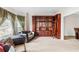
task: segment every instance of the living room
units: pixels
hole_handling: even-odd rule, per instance
[[[45,8],[46,7],[41,8],[43,7],[37,8],[39,7],[35,8],[31,8],[33,7],[29,8],[25,7],[26,8],[13,7],[15,8],[9,7],[2,8],[1,6],[0,10],[1,14],[1,25],[0,34],[0,38],[1,42],[5,41],[1,39],[6,39],[10,40],[10,38],[8,37],[14,38],[18,38],[16,37],[20,35],[18,34],[22,35],[21,32],[25,34],[27,32],[23,32],[25,31],[29,32],[30,30],[31,34],[34,34],[30,36],[32,36],[31,41],[36,34],[37,34],[35,29],[34,31],[33,29],[34,25],[32,26],[33,22],[32,21],[32,16],[36,16],[34,17],[38,16],[41,17],[39,16],[43,16],[43,18],[47,18],[48,20],[48,17],[50,21],[48,22],[49,24],[51,28],[50,27],[50,32],[48,30],[43,33],[48,33],[49,32],[49,35],[46,34],[42,35],[41,33],[37,36],[41,35],[42,36],[55,36],[59,38],[60,38],[60,36],[58,37],[55,33],[53,34],[52,35],[51,31],[54,32],[56,31],[56,27],[55,30],[51,30],[52,28],[53,23],[52,25],[52,19],[57,17],[53,15],[57,15],[56,14],[55,10],[54,12],[51,12],[54,8],[49,7]],[[46,26],[44,30],[48,28],[49,29],[45,24],[47,23],[47,22],[46,20],[44,26]],[[16,45],[20,43],[21,42],[17,42],[17,43],[14,44]],[[20,38],[20,37],[16,40],[14,41],[18,41],[18,39],[20,39],[23,37]],[[31,40],[27,39],[27,43],[28,42]],[[60,32],[60,28],[59,30],[58,34]],[[40,26],[43,24],[42,22]],[[33,33],[34,32],[36,33]]]
[[[5,52],[15,52],[13,51],[20,52],[41,52],[41,51],[45,52],[43,51],[47,52],[52,51],[50,52],[59,51],[79,51],[78,49],[74,49],[79,47],[77,45],[79,44],[77,40],[74,41],[70,40],[68,42],[64,40],[64,17],[68,17],[66,16],[73,14],[73,12],[78,12],[79,10],[79,8],[72,8],[56,7],[0,7],[0,13],[1,11],[0,16],[0,40],[1,44],[0,44],[1,46],[5,46],[4,50],[2,48],[2,51],[6,50]],[[74,47],[73,43],[74,44],[77,43],[75,47]],[[68,43],[72,43],[69,45],[68,47]],[[11,46],[6,46],[9,45]],[[51,47],[53,46],[54,48]],[[41,48],[40,46],[41,44]],[[72,45],[72,49],[71,47]],[[64,48],[61,48],[62,47]],[[69,47],[71,48],[68,48]]]

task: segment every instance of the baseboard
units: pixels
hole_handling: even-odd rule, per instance
[[[75,39],[75,36],[64,36],[64,39]]]

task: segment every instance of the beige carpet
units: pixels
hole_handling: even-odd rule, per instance
[[[79,41],[75,39],[69,40],[62,40],[54,38],[54,39],[51,37],[38,37],[38,38],[29,43],[26,43],[26,48],[27,52],[75,52],[79,51]]]

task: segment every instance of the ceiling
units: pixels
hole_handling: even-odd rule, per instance
[[[76,12],[77,8],[79,12],[79,8],[67,7],[6,7],[6,9],[11,11],[12,13],[14,10],[15,13],[21,15],[25,15],[26,13],[34,15],[51,15],[58,12],[62,12],[66,11],[66,13],[69,13],[72,11],[73,13],[74,8]],[[69,11],[70,12],[68,12],[68,11]]]
[[[25,13],[30,12],[53,12],[58,11],[59,8],[51,7],[11,7],[11,8],[21,12],[25,12],[23,13],[27,12]]]
[[[47,12],[47,14],[52,13],[52,14],[56,12],[58,12],[62,10],[68,9],[69,8],[59,7],[8,7],[15,10],[18,12],[21,12],[25,14],[26,13],[36,14],[35,13],[37,14],[42,13],[46,14]]]

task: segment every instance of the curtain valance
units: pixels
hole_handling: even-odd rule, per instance
[[[15,23],[16,22],[16,18],[18,18],[19,22],[21,25],[24,31],[24,27],[25,23],[24,24],[25,20],[25,17],[24,16],[16,15],[0,7],[0,25],[3,24],[6,19],[12,20],[11,21],[14,33],[15,35],[16,31],[15,32],[16,28]],[[9,17],[10,17],[10,18],[9,19]]]
[[[0,25],[4,23],[3,22],[6,20],[4,19],[8,17],[8,15],[9,13],[15,22],[15,17],[16,15],[2,8],[0,8]]]

